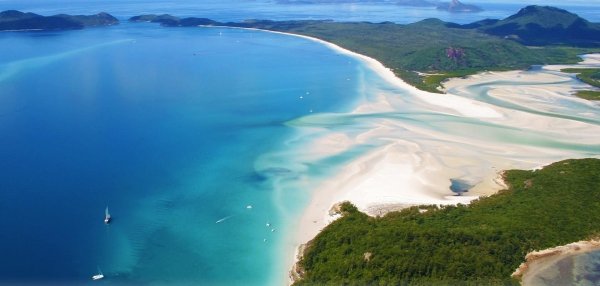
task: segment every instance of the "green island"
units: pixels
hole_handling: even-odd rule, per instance
[[[83,29],[87,27],[96,27],[116,25],[119,23],[119,20],[110,14],[103,12],[93,15],[73,15],[61,14],[50,16],[44,16],[29,12],[26,13],[15,10],[8,10],[0,12],[0,31],[51,31],[66,30]]]
[[[582,68],[570,68],[560,70],[563,72],[576,74],[577,78],[582,81],[592,86],[600,88],[600,69]],[[578,97],[590,100],[600,100],[600,91],[592,90],[582,90],[575,93]]]
[[[142,15],[129,18],[133,22],[155,22],[165,26],[185,26],[192,27],[200,25],[251,28],[290,33],[313,37],[330,42],[352,51],[378,60],[406,82],[422,90],[433,92],[440,92],[441,83],[448,78],[465,76],[488,70],[506,70],[525,69],[533,65],[558,64],[574,64],[580,61],[579,54],[600,52],[600,24],[590,22],[568,11],[552,7],[527,6],[514,15],[502,20],[484,20],[464,25],[445,22],[438,19],[428,19],[415,23],[406,25],[389,22],[376,23],[364,22],[340,22],[316,20],[281,21],[259,20],[248,20],[237,23],[233,22],[223,23],[203,18],[179,18],[169,15]]]
[[[390,23],[347,23],[320,21],[289,21],[283,22],[261,21],[244,21],[244,26],[311,36],[333,43],[350,50],[379,60],[387,67],[392,69],[396,75],[417,88],[432,92],[440,92],[441,83],[448,78],[465,76],[488,70],[502,71],[507,70],[524,69],[537,64],[574,64],[580,61],[579,54],[600,52],[600,24],[591,23],[570,12],[552,7],[528,6],[514,15],[502,20],[485,20],[465,25],[461,25],[445,22],[438,19],[427,19],[416,23],[405,25]]]
[[[350,50],[376,59],[393,70],[396,75],[408,83],[422,90],[433,92],[441,92],[439,88],[444,80],[454,77],[461,77],[489,70],[503,71],[507,70],[524,69],[536,64],[574,64],[580,61],[579,54],[600,52],[600,48],[565,46],[529,47],[514,41],[486,34],[474,29],[459,29],[446,26],[446,23],[436,19],[431,19],[407,25],[401,25],[389,23],[357,23],[313,22],[301,21],[297,23],[279,23],[275,22],[271,25],[264,23],[253,23],[253,27],[262,29],[286,32],[314,37],[333,43]],[[452,52],[456,56],[448,56]]]
[[[600,233],[600,159],[580,159],[560,161],[535,171],[514,170],[506,171],[503,176],[509,188],[491,196],[481,198],[468,205],[448,206],[444,207],[430,206],[413,207],[379,217],[370,217],[360,212],[350,203],[342,204],[341,211],[343,216],[329,225],[306,246],[303,258],[298,262],[302,275],[293,285],[516,285],[520,283],[510,276],[524,260],[525,255],[530,251],[539,250],[597,237]]]

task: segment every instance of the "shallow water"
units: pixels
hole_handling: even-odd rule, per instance
[[[281,177],[294,180],[297,170],[285,162],[256,163],[262,154],[285,148],[295,131],[284,124],[287,120],[313,112],[343,111],[359,98],[355,84],[362,68],[357,61],[338,54],[317,43],[298,38],[262,32],[227,29],[163,29],[153,25],[124,24],[116,27],[59,33],[0,34],[3,50],[0,66],[0,132],[3,136],[0,151],[0,216],[17,218],[1,221],[0,244],[1,259],[0,276],[3,281],[86,282],[98,265],[113,282],[196,283],[262,285],[273,279],[273,273],[284,273],[279,263],[281,239],[307,196],[305,189],[288,190],[291,200],[277,200],[273,181]],[[109,227],[102,224],[103,210],[108,204],[115,219]]]
[[[115,27],[62,32],[0,33],[0,218],[0,229],[0,282],[83,283],[101,267],[108,283],[248,285],[280,284],[288,266],[280,262],[291,256],[288,236],[295,230],[300,213],[307,204],[313,189],[352,161],[394,140],[456,144],[447,138],[431,138],[417,132],[391,133],[385,138],[369,138],[340,153],[319,157],[313,153],[314,142],[332,132],[341,132],[354,139],[383,121],[461,138],[495,141],[558,150],[580,155],[599,154],[598,145],[568,141],[543,132],[535,132],[424,108],[423,102],[409,91],[389,84],[362,62],[305,39],[270,33],[229,29],[166,29],[153,24],[121,24]],[[85,13],[107,11],[124,18],[141,13],[157,12],[210,17],[218,20],[323,18],[407,22],[433,16],[458,22],[469,22],[488,16],[510,15],[513,6],[502,6],[484,15],[452,15],[430,10],[404,10],[386,5],[279,6],[258,1],[220,2],[179,1],[176,6],[163,2],[121,1],[117,4],[94,2],[0,1],[0,9],[14,8],[43,13]],[[485,97],[485,87],[473,87],[474,99],[515,110],[598,125],[597,109],[579,104],[566,104],[565,110],[534,110]],[[389,98],[393,111],[357,114],[348,112],[359,104],[376,101],[382,96]],[[102,222],[105,205],[110,208],[115,221],[107,227]],[[423,152],[433,152],[435,145],[423,145]],[[591,117],[579,116],[577,112],[596,114]],[[456,177],[471,182],[467,170],[464,177]],[[485,150],[501,157],[501,151]]]
[[[600,251],[595,251],[593,252],[585,253],[566,257],[561,259],[552,265],[540,270],[535,277],[532,277],[527,285],[538,286],[580,285],[585,286],[597,285],[600,280]]]

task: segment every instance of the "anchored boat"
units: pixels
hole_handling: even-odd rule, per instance
[[[95,275],[92,276],[92,280],[99,280],[104,278],[104,276],[100,268],[98,266],[98,271],[99,273]]]
[[[110,224],[111,220],[111,216],[109,212],[108,205],[105,210],[105,216],[104,223],[106,224]]]

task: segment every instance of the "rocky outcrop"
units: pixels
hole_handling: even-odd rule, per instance
[[[290,285],[300,280],[304,277],[305,273],[305,271],[300,264],[300,262],[302,259],[304,255],[306,248],[310,242],[306,243],[308,244],[300,244],[297,249],[296,252],[296,261],[292,267],[289,274],[290,281]]]

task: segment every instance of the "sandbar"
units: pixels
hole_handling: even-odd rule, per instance
[[[258,30],[303,38],[320,43],[341,54],[358,59],[394,89],[384,91],[373,89],[372,99],[361,102],[351,112],[339,114],[313,114],[292,121],[289,125],[314,137],[298,158],[298,164],[308,165],[323,158],[343,155],[357,148],[368,150],[352,158],[342,168],[312,191],[311,199],[301,218],[295,233],[285,245],[284,251],[289,254],[285,262],[291,268],[297,258],[297,247],[312,239],[322,228],[338,217],[329,213],[333,205],[343,201],[350,201],[367,214],[375,216],[414,205],[443,205],[466,204],[479,197],[491,195],[506,187],[501,178],[503,169],[533,169],[567,158],[599,157],[600,153],[600,110],[598,104],[586,101],[573,95],[583,84],[576,81],[572,75],[561,73],[560,69],[566,67],[600,67],[600,55],[587,55],[582,65],[560,66],[546,66],[537,71],[486,72],[460,79],[452,79],[444,83],[446,94],[435,94],[419,90],[401,80],[379,61],[316,38],[289,33]],[[450,190],[452,178],[471,183],[471,188],[460,196]]]

